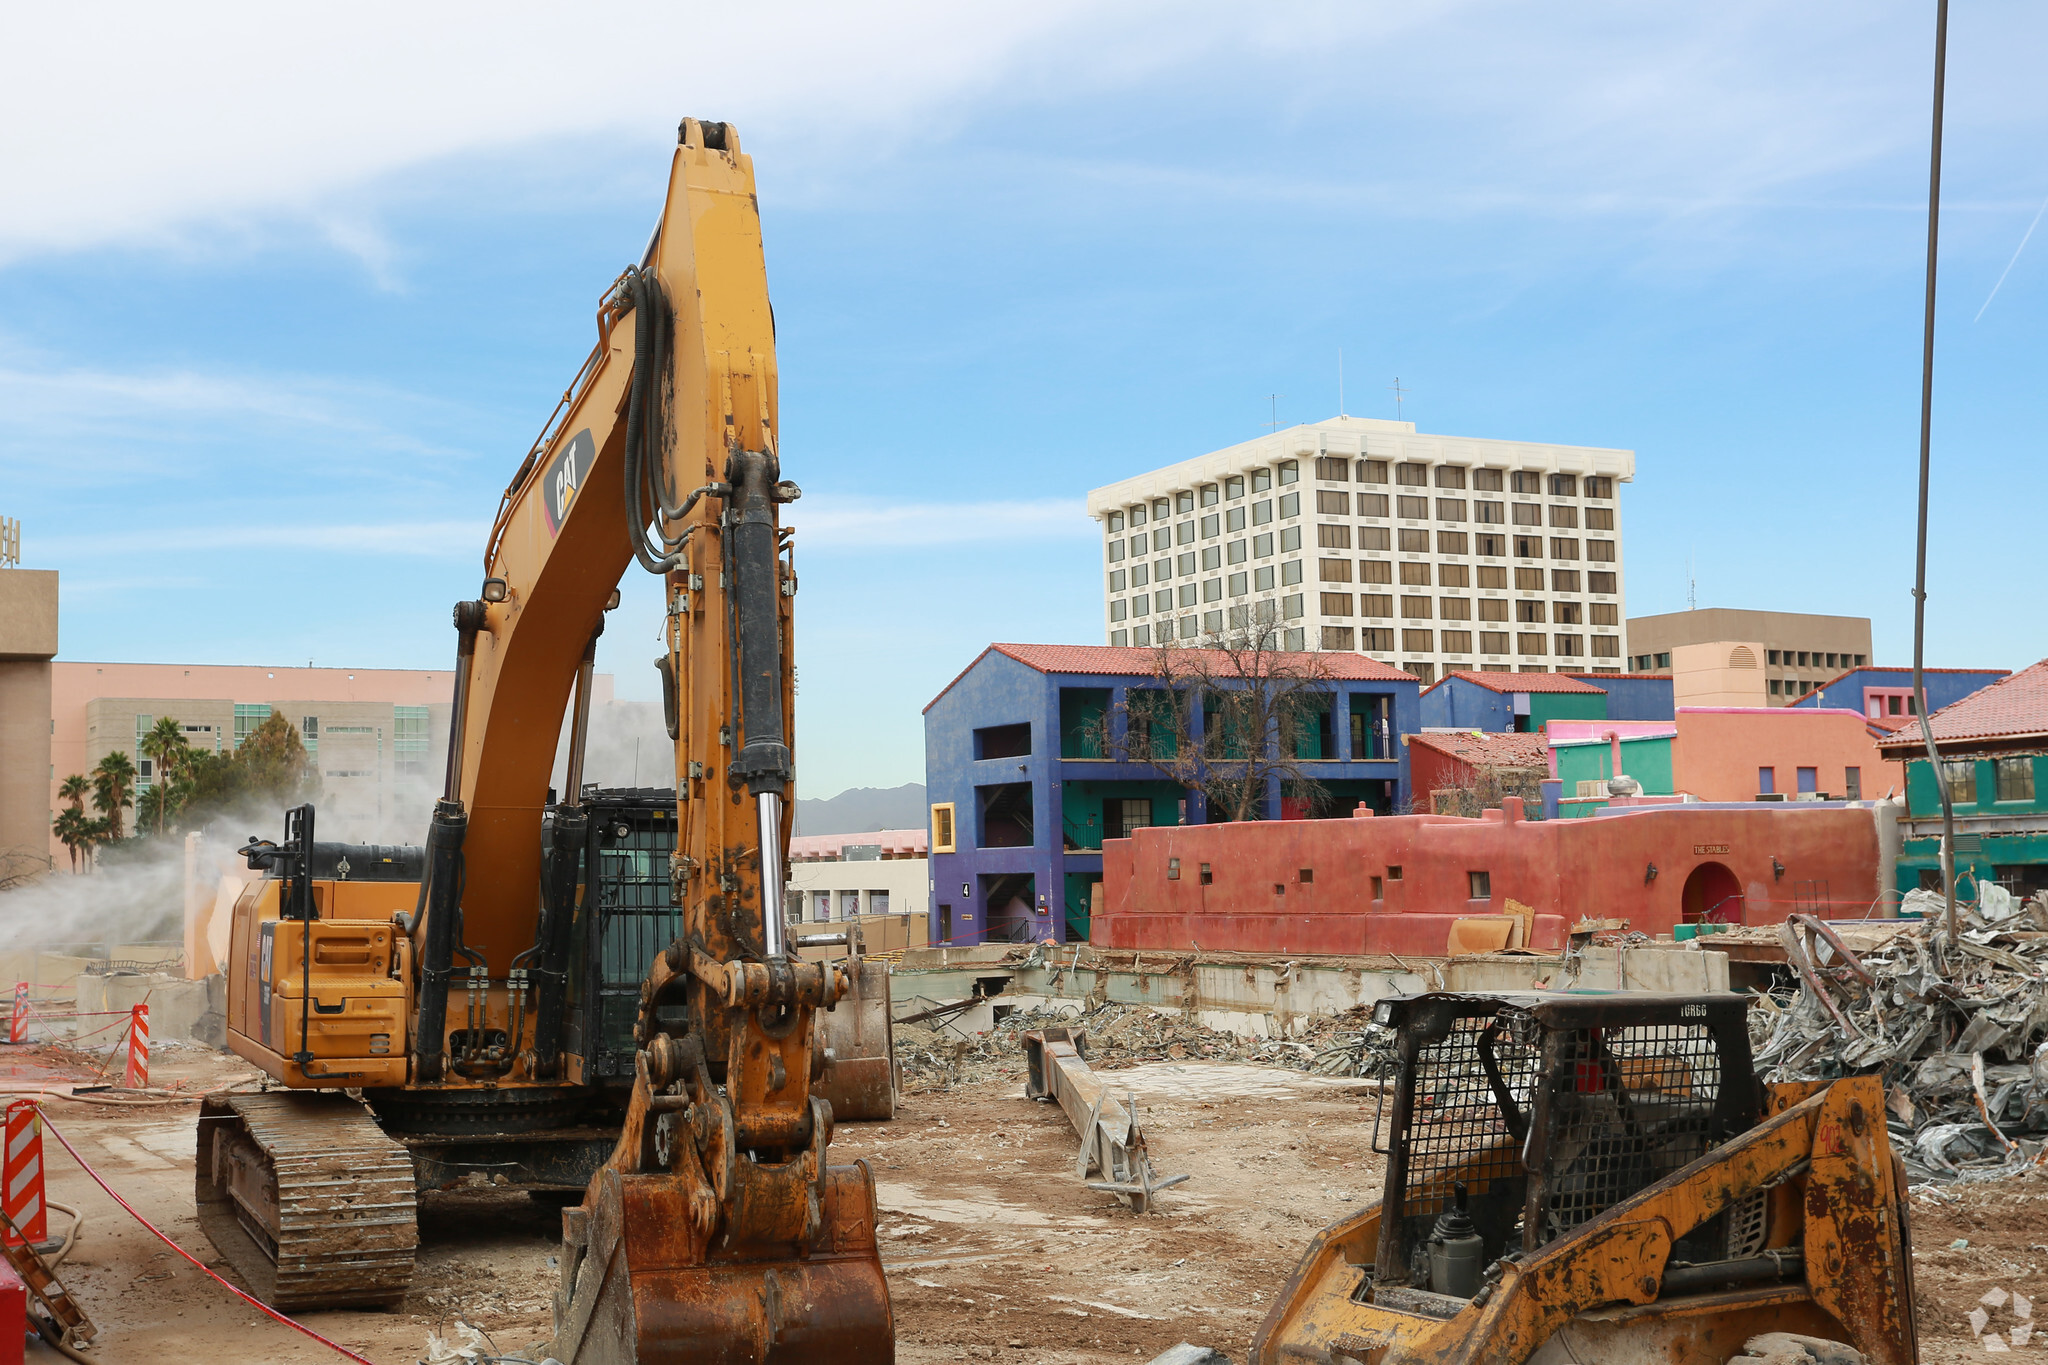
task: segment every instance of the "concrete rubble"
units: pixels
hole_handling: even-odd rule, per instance
[[[1957,940],[1951,945],[1942,918],[1940,895],[1915,891],[1905,909],[1925,913],[1923,921],[1905,920],[1875,946],[1859,951],[1826,928],[1797,917],[1779,932],[1797,984],[1760,995],[1750,1024],[1760,1076],[1767,1081],[1823,1080],[1876,1070],[1886,1080],[1890,1128],[1910,1178],[1917,1182],[1989,1180],[2015,1174],[2048,1158],[2048,896],[2021,902],[1988,883],[1973,901],[1959,902]]]

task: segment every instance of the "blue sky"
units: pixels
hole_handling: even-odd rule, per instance
[[[647,238],[680,114],[732,119],[756,161],[781,345],[784,470],[799,481],[800,769],[806,795],[922,779],[920,707],[988,641],[1097,639],[1096,535],[1079,508],[1088,487],[1253,436],[1267,423],[1333,415],[1341,348],[1351,412],[1390,417],[1396,374],[1423,431],[1635,448],[1640,475],[1625,493],[1630,614],[1682,609],[1690,560],[1702,604],[1871,615],[1883,660],[1908,658],[1931,4],[1513,5],[900,5],[607,7],[360,5],[291,17],[259,5],[12,15],[0,33],[29,62],[0,97],[0,395],[6,514],[23,518],[27,562],[64,571],[64,658],[444,667],[449,602],[476,591],[484,528],[507,478],[590,344],[595,299]],[[2031,559],[2048,501],[2041,485],[2048,232],[2011,258],[2048,194],[2048,101],[2040,84],[2048,11],[1999,2],[1958,8],[1952,25],[1929,662],[2016,667],[2048,652]],[[622,696],[655,696],[657,592],[636,570],[603,649]]]

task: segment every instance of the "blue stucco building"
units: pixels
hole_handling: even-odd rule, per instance
[[[1850,709],[1874,719],[1914,715],[1911,668],[1862,667],[1845,672],[1789,704],[1795,707]],[[2009,675],[2007,669],[1923,669],[1930,714],[1938,712]]]
[[[1206,823],[1203,795],[1183,788],[1149,763],[1120,759],[1128,693],[1160,688],[1155,650],[1106,646],[993,644],[925,707],[927,799],[930,803],[931,935],[933,944],[1086,939],[1093,887],[1102,880],[1102,844],[1140,826]],[[1407,756],[1399,737],[1419,729],[1418,682],[1412,675],[1354,653],[1315,655],[1323,674],[1313,690],[1328,699],[1298,748],[1302,769],[1328,792],[1324,809],[1308,812],[1270,783],[1264,818],[1347,816],[1362,802],[1383,813],[1402,808],[1408,799]]]

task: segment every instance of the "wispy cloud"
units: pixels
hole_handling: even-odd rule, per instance
[[[148,533],[144,543],[154,552],[185,554],[256,549],[299,550],[429,558],[478,558],[490,527],[483,521],[426,521],[332,524],[297,524],[286,514],[270,512],[240,520],[204,525],[182,523]],[[37,554],[57,558],[106,550],[108,543],[104,537],[73,534],[37,536]]]
[[[975,543],[989,546],[1027,542],[1094,539],[1096,532],[1081,498],[909,503],[845,496],[822,495],[806,498],[786,513],[786,521],[796,529],[799,546],[876,552]]]

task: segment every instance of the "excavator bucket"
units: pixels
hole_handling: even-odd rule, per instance
[[[864,1162],[827,1168],[821,1184],[822,1233],[809,1249],[782,1248],[774,1255],[735,1254],[704,1245],[691,1229],[686,1182],[674,1175],[602,1173],[587,1206],[564,1210],[564,1251],[556,1311],[560,1331],[552,1351],[567,1365],[881,1365],[894,1361],[893,1321],[874,1234],[875,1210],[872,1176]]]

